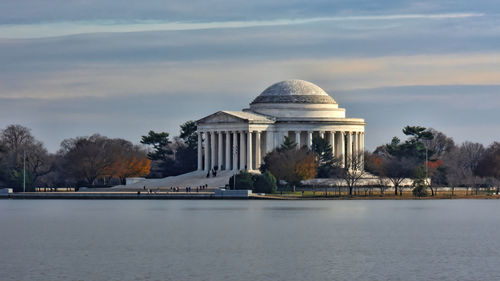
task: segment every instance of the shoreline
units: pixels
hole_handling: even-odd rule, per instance
[[[247,197],[224,195],[222,196],[207,192],[202,194],[198,193],[171,193],[149,194],[148,193],[140,194],[128,192],[50,192],[42,193],[18,193],[4,194],[0,195],[0,199],[13,199],[17,200],[28,199],[28,200],[47,199],[78,200],[458,200],[479,199],[483,200],[488,199],[500,199],[500,195],[474,195],[454,197],[448,196],[430,196],[424,197],[402,196],[387,195],[389,196],[313,196],[298,196],[276,195],[271,194],[267,195],[263,195],[253,194]]]

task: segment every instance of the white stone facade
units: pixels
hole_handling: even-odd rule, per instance
[[[297,143],[299,147],[306,146],[311,147],[313,137],[317,136],[326,139],[332,147],[333,154],[341,160],[343,165],[355,156],[364,151],[364,129],[366,124],[363,118],[345,118],[345,109],[339,108],[337,103],[319,87],[309,82],[298,80],[287,80],[275,84],[269,87],[250,104],[250,108],[239,111],[220,111],[201,119],[197,121],[198,135],[198,170],[203,170],[207,172],[216,167],[219,171],[258,170],[265,155],[282,144],[286,135]]]

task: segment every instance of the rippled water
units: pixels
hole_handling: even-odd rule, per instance
[[[0,200],[0,280],[405,280],[500,280],[500,200],[360,201],[185,201],[139,200],[133,201],[81,200]]]

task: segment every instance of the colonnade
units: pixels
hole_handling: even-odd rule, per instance
[[[279,131],[237,130],[216,130],[198,131],[198,170],[203,170],[207,172],[213,169],[221,171],[226,170],[257,170],[261,165],[263,156],[274,148],[281,146],[286,135],[294,140],[298,147],[306,146],[311,150],[313,136],[318,136],[328,141],[332,149],[332,155],[340,159],[342,167],[346,167],[357,169],[362,169],[363,165],[364,137],[364,132],[354,131]]]
[[[261,131],[202,131],[198,133],[198,170],[208,171],[214,169],[221,170],[256,170],[261,166],[262,156],[261,150],[263,145],[261,141]]]

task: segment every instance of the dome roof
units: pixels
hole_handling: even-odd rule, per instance
[[[328,95],[325,91],[318,86],[310,82],[302,80],[297,80],[287,80],[276,83],[270,86],[261,93],[251,104],[264,103],[296,103],[319,104],[336,104],[335,100]]]

